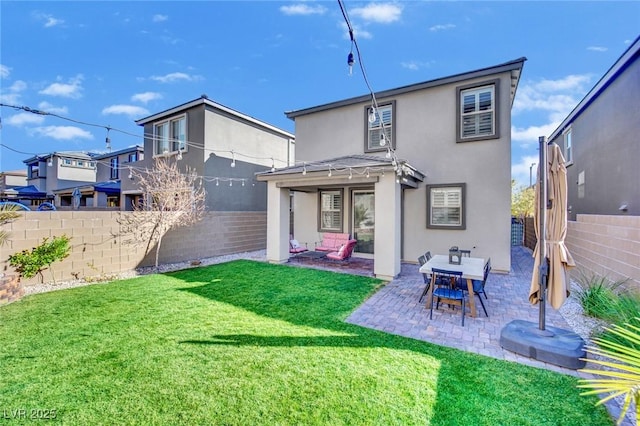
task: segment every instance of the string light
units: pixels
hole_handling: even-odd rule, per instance
[[[307,174],[306,163],[303,163],[303,168],[302,175],[306,175]]]
[[[370,177],[369,168],[367,168],[366,171],[366,177],[368,178]]]
[[[352,170],[350,167],[349,171],[349,175],[348,179],[351,180],[353,176],[352,174]]]
[[[108,152],[111,152],[111,141],[109,137],[109,131],[111,130],[110,127],[107,127],[107,134],[105,140],[106,148]]]
[[[219,186],[219,180],[220,179],[216,178],[216,182],[215,185],[218,186]]]
[[[272,161],[271,172],[273,172],[277,169],[275,169],[275,164],[274,159],[272,156],[271,159]]]
[[[369,110],[368,118],[368,122],[372,124],[375,123],[376,119],[376,112],[375,108],[372,103],[372,105]]]
[[[179,161],[183,159],[182,153],[182,149],[179,149],[178,154],[177,152],[176,160]]]
[[[53,155],[52,155],[48,158],[47,165],[48,167],[52,167],[53,165]]]
[[[133,179],[132,169],[133,168],[129,167],[129,172],[128,177],[129,179]]]
[[[331,164],[329,167],[328,177],[332,177],[332,175]]]
[[[234,168],[235,168],[236,164],[235,159],[235,155],[234,151],[231,151],[232,157],[231,167]]]

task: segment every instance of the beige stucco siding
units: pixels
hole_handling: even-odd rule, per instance
[[[401,94],[394,98],[378,99],[379,104],[395,100],[395,144],[398,158],[406,160],[417,169],[427,175],[424,182],[415,189],[404,189],[403,207],[402,260],[415,262],[418,256],[428,250],[435,254],[444,253],[453,245],[473,249],[473,256],[491,257],[494,270],[507,272],[510,268],[510,213],[511,145],[510,73],[506,72],[498,75]],[[362,103],[296,116],[297,161],[309,161],[364,153],[365,125],[365,109],[370,103]],[[501,79],[498,86],[498,110],[500,138],[474,142],[456,143],[457,99],[456,87],[493,81],[497,78]],[[426,184],[445,184],[466,183],[466,230],[441,230],[427,229]],[[307,226],[300,225],[299,218],[304,216],[315,219],[317,212],[315,203],[295,201],[297,237],[302,241],[306,236]],[[393,209],[394,202],[380,204]],[[376,232],[377,239],[386,237]]]

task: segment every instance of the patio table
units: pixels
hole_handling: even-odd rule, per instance
[[[472,280],[483,280],[484,276],[484,271],[485,259],[472,257],[461,257],[461,265],[450,264],[448,255],[434,255],[429,261],[420,267],[420,273],[431,274],[432,268],[462,272],[462,278],[467,280],[469,296],[469,304],[472,317],[476,317],[475,299]],[[430,306],[434,284],[432,283],[428,291],[426,305]]]

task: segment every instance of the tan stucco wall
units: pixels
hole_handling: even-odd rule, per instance
[[[472,249],[472,256],[491,257],[494,271],[510,271],[511,140],[510,136],[511,118],[509,93],[510,85],[510,73],[499,74],[499,122],[500,138],[476,142],[456,143],[456,86],[492,81],[495,76],[413,92],[388,99],[378,99],[379,105],[392,100],[396,101],[395,124],[396,154],[426,175],[425,181],[416,189],[404,189],[404,201],[402,246],[403,260],[414,261],[428,249],[433,253],[446,253],[451,245]],[[296,117],[296,161],[309,161],[364,153],[365,121],[364,109],[370,103],[363,103]],[[466,183],[466,230],[427,230],[426,193],[425,184],[443,184]],[[296,203],[296,236],[303,241],[307,236],[307,227],[315,226],[316,209],[299,211]],[[298,218],[303,215],[312,219],[301,228]],[[393,204],[390,200],[381,204],[393,209]],[[377,238],[385,237],[376,231]]]
[[[146,245],[142,241],[135,245],[124,244],[120,234],[118,217],[129,212],[119,212],[46,211],[42,212],[22,212],[20,218],[2,227],[11,233],[8,243],[0,248],[0,271],[7,273],[14,273],[7,261],[9,255],[39,245],[45,237],[49,238],[65,234],[71,238],[72,249],[69,257],[53,265],[55,280],[62,280],[113,274],[132,270],[139,266],[151,266],[154,261],[155,247],[147,257],[144,252]],[[265,249],[266,245],[266,212],[208,212],[202,221],[190,227],[179,228],[166,234],[163,240],[160,253],[160,264],[199,259],[228,254]],[[44,271],[45,280],[51,281],[51,271]],[[37,278],[24,281],[26,284],[38,282]]]
[[[626,286],[640,292],[640,216],[586,215],[579,214],[576,221],[569,221],[566,240],[566,244],[576,263],[577,268],[606,277],[613,281],[629,279]],[[570,272],[575,280],[578,276],[578,270]]]

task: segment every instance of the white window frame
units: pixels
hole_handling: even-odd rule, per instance
[[[494,81],[485,83],[479,85],[460,87],[457,90],[458,97],[457,104],[457,114],[458,118],[457,133],[457,142],[464,142],[499,138],[498,113],[498,86],[499,80]],[[473,101],[473,108],[465,112],[465,100],[469,100],[471,97]],[[490,123],[490,127],[487,132],[482,129],[487,124],[482,120],[487,118]],[[489,106],[483,101],[483,95],[489,95]],[[472,128],[471,132],[465,134],[465,130]]]
[[[427,228],[436,229],[445,229],[462,230],[466,229],[466,183],[455,183],[453,184],[427,185]],[[456,221],[447,220],[448,215],[446,210],[459,210]]]
[[[373,107],[369,106],[365,108],[365,152],[386,151],[391,143],[391,148],[395,150],[395,114],[396,108],[395,101],[380,104],[376,110],[373,123],[369,122],[369,115]],[[380,136],[383,128],[387,143],[383,146],[380,145]]]
[[[187,152],[187,123],[186,114],[153,124],[153,150],[154,156],[159,156],[177,153],[178,151]],[[182,122],[184,127],[184,131],[182,135],[175,135],[174,125],[181,122]],[[159,136],[159,128],[163,128],[166,129],[166,136]]]
[[[342,232],[343,226],[343,214],[344,203],[343,192],[340,188],[336,190],[320,190],[318,197],[318,232]],[[337,223],[331,223],[325,226],[325,218],[327,218],[327,214],[332,215],[337,219]],[[325,205],[325,195],[332,198],[328,201],[329,205]]]
[[[564,151],[565,163],[568,165],[573,163],[573,152],[572,133],[572,129],[573,128],[569,127],[563,131],[563,139]]]

